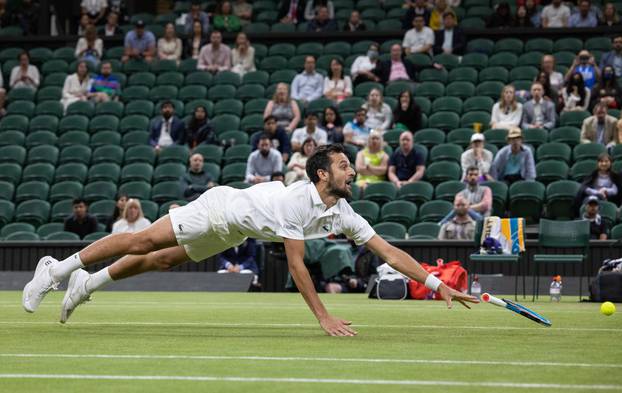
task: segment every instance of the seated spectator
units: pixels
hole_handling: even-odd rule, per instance
[[[255,276],[253,283],[254,285],[258,285],[257,276],[259,272],[256,260],[256,243],[254,239],[248,238],[241,244],[224,251],[218,255],[218,261],[219,265],[217,273],[229,273],[254,274]]]
[[[95,67],[98,66],[103,54],[103,43],[102,39],[97,37],[97,33],[96,29],[92,24],[85,29],[84,37],[82,37],[78,40],[75,51],[75,55],[78,61],[86,61],[90,63]]]
[[[586,177],[579,190],[575,203],[578,207],[582,204],[586,204],[590,197],[595,197],[599,200],[608,201],[618,205],[620,201],[620,190],[622,190],[622,178],[620,174],[612,170],[612,159],[606,152],[598,156],[597,167],[590,175]]]
[[[515,89],[513,85],[506,85],[502,90],[499,101],[493,105],[490,123],[491,128],[501,128],[508,129],[514,127],[520,127],[523,109],[521,103],[516,100]]]
[[[300,22],[304,22],[305,18],[305,1],[295,0],[285,0],[280,2],[280,5],[278,13],[277,18],[281,23],[288,24],[296,24]]]
[[[307,25],[307,32],[338,32],[338,27],[336,21],[332,18],[330,18],[328,8],[325,6],[320,6],[317,10],[317,14]]]
[[[370,46],[366,54],[357,57],[352,64],[350,71],[350,74],[355,85],[365,82],[379,82],[380,78],[373,72],[378,64],[379,54],[379,48],[378,44],[374,43],[370,45]]]
[[[212,73],[216,73],[220,71],[227,71],[231,69],[231,51],[229,47],[222,43],[222,33],[215,29],[210,35],[210,43],[201,48],[199,55],[197,66],[197,70],[206,70]]]
[[[555,66],[555,57],[552,55],[544,55],[541,60],[540,71],[548,74],[549,80],[549,84],[552,90],[557,94],[563,86],[564,80],[564,76],[560,72],[556,71]]]
[[[193,201],[206,191],[215,185],[213,180],[209,174],[204,169],[204,159],[202,155],[198,153],[194,153],[189,159],[189,164],[187,172],[180,179],[180,191],[184,198],[189,201]]]
[[[38,2],[37,4],[31,0],[22,0],[20,5],[13,11],[18,24],[22,28],[23,34],[29,36],[34,35],[38,35],[39,31],[39,16],[41,13]]]
[[[462,181],[467,181],[468,169],[474,167],[478,168],[478,172],[480,175],[479,181],[484,181],[495,180],[490,174],[490,171],[493,160],[493,155],[489,150],[485,149],[485,136],[481,133],[474,133],[471,137],[470,143],[471,147],[461,154]]]
[[[151,221],[144,217],[140,201],[137,199],[131,198],[127,201],[123,211],[122,218],[113,224],[112,233],[134,233],[145,229],[151,225]]]
[[[1,71],[0,74],[0,118],[1,118],[6,115],[6,110],[5,106],[6,102],[6,91],[3,87],[3,79]]]
[[[617,144],[621,142],[621,135],[619,134],[617,125],[618,121],[616,118],[607,114],[607,106],[603,103],[597,103],[593,110],[593,115],[583,120],[581,131],[581,143],[598,143],[609,147]]]
[[[291,154],[291,145],[289,136],[283,127],[278,126],[276,118],[269,114],[264,120],[264,134],[254,134],[251,138],[251,145],[253,150],[257,150],[260,137],[266,135],[270,138],[272,147],[276,149],[281,153],[284,162],[288,161]]]
[[[105,37],[109,37],[121,34],[122,32],[118,23],[119,17],[118,13],[114,12],[110,12],[107,17],[107,21],[102,30]]]
[[[579,73],[575,73],[568,81],[566,85],[562,90],[563,107],[561,112],[580,111],[586,111],[589,105],[591,92],[589,88],[585,86],[582,75]]]
[[[306,5],[304,11],[304,17],[307,22],[312,22],[317,15],[321,7],[326,7],[328,14],[328,18],[333,19],[335,18],[334,9],[334,3],[330,0],[307,0]]]
[[[486,28],[509,28],[512,24],[512,18],[510,6],[506,1],[497,4],[494,14],[493,12],[486,20]]]
[[[79,36],[83,36],[85,33],[87,28],[92,25],[91,21],[88,15],[84,14],[82,14],[79,20],[78,31],[77,31]]]
[[[23,51],[18,56],[19,64],[14,67],[11,72],[10,77],[9,85],[11,89],[26,87],[36,90],[40,83],[40,75],[36,66],[30,64],[30,57],[28,51]]]
[[[108,9],[108,2],[105,0],[95,0],[97,1],[82,0],[80,5],[82,14],[86,14],[90,18],[90,22],[94,25],[98,25],[103,21]]]
[[[413,134],[409,131],[404,131],[400,136],[399,142],[400,146],[394,151],[389,160],[388,179],[399,189],[401,186],[418,181],[423,177],[425,170],[425,165],[424,158],[414,149],[413,138]]]
[[[297,102],[290,97],[288,84],[282,83],[278,83],[274,95],[271,101],[269,101],[264,111],[264,119],[267,119],[267,117],[272,116],[276,119],[277,126],[282,128],[290,134],[297,126],[301,119],[301,113]]]
[[[116,197],[115,202],[115,207],[111,216],[107,219],[106,224],[106,232],[112,232],[112,228],[115,222],[121,219],[122,214],[126,204],[129,199],[127,195],[123,193],[119,193]]]
[[[599,26],[610,27],[610,28],[614,27],[618,27],[620,24],[620,20],[615,4],[611,3],[606,3],[604,7],[603,15],[599,20]]]
[[[161,60],[174,60],[180,63],[183,47],[181,39],[176,36],[175,27],[174,23],[167,23],[165,27],[165,31],[164,36],[157,41],[158,57]]]
[[[363,191],[369,183],[370,184],[386,180],[387,176],[389,157],[387,153],[383,150],[383,139],[381,133],[377,131],[371,131],[368,139],[367,146],[358,152],[355,161],[355,169],[357,173],[357,184]]]
[[[550,80],[551,80],[550,75],[544,71],[540,71],[535,81],[540,83],[542,85],[543,93],[543,98],[554,103],[558,102],[558,96],[557,92],[552,88]]]
[[[364,146],[368,138],[369,134],[371,130],[366,124],[367,114],[367,109],[361,108],[356,111],[354,118],[351,121],[347,122],[343,130],[344,139],[345,143],[352,144],[359,146]]]
[[[344,66],[342,61],[337,58],[333,58],[330,63],[330,67],[328,71],[328,75],[324,78],[324,84],[323,91],[324,97],[333,101],[337,104],[349,97],[353,95],[352,82],[349,76],[344,75]]]
[[[271,176],[274,172],[278,172],[282,171],[283,165],[283,160],[279,151],[271,147],[271,141],[269,135],[262,135],[259,140],[258,149],[251,153],[248,158],[245,181],[251,184],[256,184],[271,181]]]
[[[305,126],[297,129],[293,133],[291,139],[292,151],[300,151],[303,142],[308,138],[313,138],[319,146],[327,144],[327,135],[326,131],[318,127],[317,126],[318,117],[316,113],[310,112],[306,114],[305,121]]]
[[[523,28],[530,28],[535,26],[532,21],[532,17],[528,14],[525,5],[520,5],[517,7],[516,14],[512,21],[512,27]]]
[[[415,16],[420,15],[424,17],[424,22],[426,26],[429,25],[430,15],[430,11],[426,0],[416,0],[413,2],[411,2],[402,20],[402,30],[407,30],[411,28],[414,20]]]
[[[534,82],[531,87],[531,99],[523,105],[522,129],[533,128],[543,128],[549,130],[555,127],[556,117],[555,105],[549,100],[545,100],[543,97],[543,88],[542,84],[538,82]]]
[[[602,218],[599,212],[599,198],[595,196],[591,196],[587,198],[585,207],[585,211],[582,217],[582,219],[590,222],[590,239],[597,240],[607,240],[607,236],[608,228],[606,222]]]
[[[622,78],[622,35],[618,34],[612,41],[612,50],[608,52],[603,54],[601,60],[600,64],[600,68],[603,69],[607,66],[613,67],[615,74],[617,78]]]
[[[539,10],[539,6],[536,2],[536,0],[526,0],[525,3],[526,13],[534,27],[542,27],[541,15],[541,11]]]
[[[188,123],[186,130],[186,143],[190,149],[192,149],[201,144],[210,144],[219,145],[217,138],[212,126],[209,121],[207,111],[205,107],[200,105],[195,108],[193,114]]]
[[[520,180],[535,180],[536,176],[535,164],[533,154],[531,149],[523,145],[523,140],[521,128],[516,127],[510,129],[507,138],[509,144],[500,149],[496,155],[492,164],[490,173],[493,178],[511,184]]]
[[[383,132],[390,128],[392,121],[392,111],[388,104],[384,103],[382,93],[379,89],[373,88],[368,95],[367,103],[363,104],[363,108],[366,109],[366,119],[365,124],[369,129]]]
[[[291,96],[293,99],[302,101],[306,105],[312,101],[322,97],[324,82],[324,76],[316,71],[316,59],[312,56],[306,56],[304,66],[304,70],[293,79],[291,86]]]
[[[192,31],[186,41],[184,48],[184,57],[187,58],[198,59],[200,54],[201,49],[207,44],[207,40],[205,38],[204,33],[202,29],[202,25],[199,21],[195,21],[192,25]]]
[[[348,21],[344,24],[343,31],[346,32],[351,32],[366,31],[367,29],[366,25],[361,19],[359,11],[353,10]]]
[[[574,74],[579,73],[582,75],[585,86],[586,87],[591,90],[598,82],[600,78],[600,70],[596,63],[594,58],[588,50],[581,50],[568,71],[565,77],[567,82]]]
[[[100,74],[91,79],[91,85],[89,97],[96,102],[106,102],[112,100],[118,100],[120,93],[120,89],[121,85],[119,81],[112,73],[112,64],[108,61],[101,62]]]
[[[7,0],[0,0],[0,28],[4,28],[13,25],[13,23],[14,15],[7,8]]]
[[[413,20],[412,28],[406,32],[403,39],[402,46],[406,54],[417,53],[422,53],[432,55],[432,48],[435,43],[435,35],[433,30],[425,25],[424,15],[416,15]]]
[[[429,22],[429,27],[436,31],[441,29],[443,24],[443,15],[448,12],[454,12],[448,5],[446,0],[434,0],[434,7],[431,12]]]
[[[251,45],[245,33],[238,33],[236,37],[236,47],[232,51],[232,67],[231,71],[237,73],[242,77],[248,72],[256,71],[255,62],[255,49]]]
[[[473,166],[466,169],[467,174],[466,179],[467,187],[458,193],[467,200],[469,204],[468,214],[474,221],[481,221],[490,215],[492,210],[492,192],[489,187],[480,185],[480,180],[482,177],[478,167]],[[440,223],[441,225],[451,221],[455,216],[455,212],[451,211]]]
[[[161,105],[161,115],[152,121],[150,131],[149,143],[157,150],[164,148],[173,144],[184,144],[185,140],[185,123],[175,115],[175,108],[172,102],[168,101],[164,101]]]
[[[394,127],[397,129],[408,130],[414,133],[415,132],[422,128],[422,111],[413,98],[410,90],[405,90],[398,96],[398,103],[393,111]]]
[[[241,24],[240,20],[233,12],[233,10],[230,1],[222,1],[219,6],[217,6],[215,14],[213,16],[213,21],[214,29],[219,31],[231,33],[232,32],[237,32],[241,30]]]
[[[381,83],[385,84],[391,81],[400,80],[415,80],[417,70],[415,65],[410,60],[403,58],[402,47],[398,44],[391,45],[390,59],[386,60],[378,61],[376,67],[373,72],[379,79]]]
[[[63,105],[65,111],[70,104],[79,101],[88,101],[90,89],[91,88],[90,83],[91,81],[88,72],[87,62],[83,61],[80,61],[77,66],[77,71],[73,74],[69,75],[65,80],[62,95],[61,102]]]
[[[466,48],[466,39],[463,31],[457,24],[457,20],[456,15],[452,12],[446,12],[443,16],[443,29],[435,32],[435,37],[433,50],[434,54],[439,54],[441,53],[459,55],[457,56],[463,55]]]
[[[454,210],[453,208],[454,217],[448,222],[441,225],[438,237],[439,240],[474,240],[476,227],[476,222],[468,215],[469,203],[461,194],[457,194],[454,200]]]
[[[234,15],[238,17],[242,26],[247,25],[252,22],[253,12],[253,6],[244,0],[236,0],[233,6],[233,11]]]
[[[344,143],[343,126],[343,122],[339,113],[335,107],[330,106],[325,108],[323,114],[321,123],[321,127],[327,132],[327,139],[328,143]]]
[[[284,178],[284,184],[289,185],[300,180],[309,180],[306,170],[306,162],[316,149],[317,145],[313,138],[307,138],[303,143],[300,151],[293,154],[287,166],[288,170]]]
[[[588,0],[579,0],[577,10],[577,11],[569,17],[568,27],[575,28],[579,28],[596,27],[598,24],[598,19],[596,14],[591,11],[591,2]]]
[[[278,171],[271,174],[270,181],[277,181],[283,183],[285,182],[285,175],[283,172],[279,171]]]
[[[604,103],[608,109],[618,109],[622,108],[622,93],[621,88],[617,81],[613,67],[609,66],[605,66],[602,70],[602,75],[601,82],[594,87],[591,94],[592,105],[599,103]]]
[[[199,0],[194,0],[191,5],[190,12],[186,14],[185,23],[185,30],[186,34],[192,34],[195,30],[194,23],[199,22],[202,27],[202,32],[207,33],[210,27],[209,22],[209,15],[205,12],[201,10],[201,4]]]
[[[124,42],[124,54],[122,58],[122,62],[126,62],[131,59],[136,60],[144,60],[148,62],[152,61],[156,53],[156,40],[154,34],[150,31],[145,30],[145,22],[139,19],[135,24],[135,29],[126,34]]]
[[[75,233],[82,239],[87,235],[98,231],[98,227],[97,219],[88,213],[88,206],[85,200],[77,198],[72,201],[73,214],[64,220],[64,231]]]
[[[570,8],[563,4],[561,0],[552,0],[552,3],[543,8],[541,15],[541,19],[542,27],[547,28],[555,28],[568,27],[569,20],[570,16]]]

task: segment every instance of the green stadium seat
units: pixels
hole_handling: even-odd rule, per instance
[[[435,145],[431,148],[430,153],[430,159],[432,162],[443,161],[452,161],[457,163],[461,163],[461,156],[463,152],[463,148],[458,145],[450,143],[443,143],[441,144]]]
[[[91,148],[95,149],[98,147],[106,145],[121,145],[121,135],[116,131],[100,131],[91,137],[89,144],[90,144]]]
[[[35,181],[39,181],[43,182],[50,183],[54,180],[55,168],[52,164],[48,163],[35,163],[24,167],[21,178],[21,182]]]
[[[288,63],[287,57],[279,56],[270,56],[265,58],[259,62],[259,69],[268,72],[274,72],[280,70],[287,69]]]
[[[200,86],[209,87],[212,85],[212,81],[213,77],[210,73],[203,71],[196,71],[188,74],[185,78],[184,85],[189,86]]]
[[[92,103],[87,101],[76,101],[68,106],[66,111],[66,115],[81,115],[90,118],[93,116],[95,111]],[[52,100],[41,104],[39,106],[47,105],[49,104],[53,104]],[[60,118],[62,115],[62,105],[59,109],[60,109]]]
[[[5,131],[1,132],[2,138],[0,138],[0,146],[13,145],[23,146],[26,142],[26,138],[23,132],[19,131]]]
[[[475,96],[466,99],[463,103],[462,111],[465,113],[477,111],[486,112],[490,112],[495,101],[491,98],[486,96]]]
[[[52,86],[48,86],[42,88],[38,90],[37,95],[37,104],[45,101],[60,101],[62,94],[62,90],[60,87]]]
[[[117,192],[117,188],[116,184],[110,181],[94,181],[96,182],[91,182],[85,186],[83,190],[82,197],[90,203],[91,202],[101,200],[114,199]]]
[[[123,64],[123,72],[127,74],[131,74],[143,72],[148,72],[149,70],[149,64],[146,62],[142,60],[138,60],[132,59],[134,60],[130,60]]]
[[[581,161],[575,163],[571,168],[570,173],[570,178],[575,181],[580,182],[585,181],[587,177],[591,175],[593,171],[597,169],[597,160],[585,160]]]
[[[435,100],[432,105],[432,111],[437,112],[445,111],[457,113],[458,115],[462,113],[462,100],[457,97],[453,97],[447,96],[449,97],[441,97]]]
[[[241,78],[239,74],[229,71],[221,71],[216,74],[213,80],[214,85],[229,85],[237,87],[241,84]]]
[[[614,240],[617,240],[622,239],[622,224],[618,224],[611,229],[611,234],[610,238]]]
[[[517,64],[519,66],[524,66],[539,67],[541,63],[542,58],[544,54],[540,52],[530,52],[522,54],[518,59]]]
[[[415,90],[415,94],[418,96],[425,97],[431,100],[441,97],[445,95],[445,87],[442,83],[438,82],[422,82]]]
[[[597,143],[587,143],[585,144],[580,144],[575,146],[573,150],[573,161],[577,162],[585,160],[596,160],[599,155],[606,152],[606,148],[604,145]]]
[[[384,91],[384,87],[382,84],[374,82],[365,82],[358,84],[354,89],[354,95],[357,97],[362,97],[366,98],[373,89],[377,89],[381,91],[382,92]]]
[[[598,51],[606,52],[612,50],[612,44],[611,40],[607,37],[592,37],[585,40],[585,48],[591,52]]]
[[[434,162],[426,168],[425,176],[426,180],[433,184],[438,184],[446,181],[453,180],[460,180],[462,173],[461,169],[459,165],[453,162],[445,161],[441,161],[439,162]]]
[[[232,146],[225,151],[224,160],[225,165],[237,162],[246,163],[248,158],[252,151],[252,146],[247,144],[237,144]]]
[[[183,73],[173,71],[169,72],[165,72],[158,75],[156,79],[156,85],[170,85],[179,88],[184,84],[185,77]]]
[[[458,128],[454,129],[447,134],[447,142],[461,146],[463,149],[468,147],[470,144],[470,140],[474,132],[474,130],[470,128]]]
[[[294,56],[296,53],[296,46],[292,44],[288,43],[277,43],[270,46],[268,53],[269,56],[282,56],[288,58]]]
[[[153,102],[146,100],[134,100],[125,104],[124,113],[126,116],[131,115],[140,115],[144,116],[149,117],[153,116],[154,106]]]
[[[392,222],[383,222],[373,226],[374,231],[380,236],[387,240],[401,240],[406,238],[406,229],[403,224]]]
[[[115,200],[99,200],[92,203],[89,207],[89,213],[93,215],[97,218],[99,222],[106,222],[113,212],[116,204]]]
[[[472,83],[468,82],[462,82],[459,81],[450,83],[446,86],[445,95],[459,98],[464,100],[475,95],[475,87]]]
[[[205,99],[207,96],[207,87],[198,85],[196,86],[185,86],[179,90],[177,97],[179,100],[186,101],[190,101],[200,99]]]
[[[246,163],[233,163],[223,167],[221,177],[221,184],[227,184],[233,182],[239,181],[243,181],[245,178],[246,167]]]
[[[126,103],[129,103],[135,100],[139,100],[144,99],[150,96],[149,92],[149,88],[142,86],[131,86],[124,89],[121,96],[122,100]]]
[[[108,101],[110,102],[105,102],[97,104],[95,111],[95,115],[107,115],[114,116],[119,118],[123,116],[124,111],[124,107],[123,103],[116,101]]]
[[[196,72],[197,68],[197,59],[189,58],[182,60],[179,66],[179,71],[182,72],[187,75],[191,73]]]
[[[532,146],[536,149],[541,145],[547,142],[549,136],[547,130],[539,128],[531,128],[523,130],[523,135],[524,143],[528,144]]]
[[[521,66],[511,69],[510,74],[510,81],[523,80],[534,80],[537,76],[538,72],[538,68],[531,66]]]
[[[397,200],[386,203],[382,207],[380,217],[380,222],[393,222],[401,224],[408,228],[415,223],[417,215],[417,205],[411,202],[404,200]]]
[[[427,222],[423,222],[412,225],[408,230],[408,236],[410,239],[433,240],[437,239],[440,231],[440,225],[435,223]]]
[[[45,237],[40,237],[47,241],[79,241],[80,237],[76,234],[72,232],[63,231],[59,231],[50,234]]]
[[[148,145],[149,137],[149,132],[143,131],[131,131],[123,135],[122,142],[123,148],[129,148],[133,146],[142,145]]]
[[[417,144],[423,145],[431,149],[431,147],[445,142],[445,133],[441,129],[435,128],[429,128],[427,129],[422,129],[418,131],[414,134],[414,142]],[[450,112],[446,112],[447,115],[456,115]]]
[[[433,62],[441,64],[445,69],[450,70],[455,68],[459,66],[460,61],[458,56],[451,54],[439,54],[433,57]]]
[[[103,238],[109,235],[109,233],[107,232],[101,232],[97,231],[99,232],[94,232],[89,234],[85,236],[82,240],[87,241],[91,241],[93,242]]]
[[[88,128],[91,134],[97,133],[103,131],[111,131],[116,132],[119,127],[119,118],[113,115],[97,115],[90,120]]]
[[[564,180],[568,177],[569,167],[565,162],[557,160],[547,160],[538,162],[536,166],[536,173],[537,175],[536,180],[546,185],[552,182],[559,180]]]
[[[474,85],[478,82],[478,72],[475,68],[469,67],[459,67],[461,68],[456,68],[450,71],[447,77],[447,83],[460,82],[465,82],[470,83]]]
[[[230,145],[249,144],[249,135],[244,132],[232,130],[233,131],[226,131],[219,134],[218,137],[219,142],[224,145]],[[255,114],[250,116],[256,116]]]
[[[29,127],[29,132],[32,132],[40,130],[49,130],[55,132],[58,128],[59,122],[58,117],[49,115],[39,115],[30,120]]]
[[[242,85],[257,84],[265,87],[269,84],[270,74],[264,71],[252,71],[245,74],[242,78]]]
[[[84,183],[87,177],[88,168],[85,164],[79,163],[68,163],[57,166],[54,176],[54,180],[56,183],[66,181],[76,181],[82,183]]]
[[[553,51],[556,52],[563,51],[567,51],[577,54],[583,47],[583,43],[581,39],[570,37],[565,38],[557,39],[554,44]]]
[[[21,232],[31,233],[35,234],[35,228],[32,224],[23,222],[14,222],[16,223],[11,223],[4,226],[0,231],[0,237],[5,238],[9,236],[14,233]]]
[[[338,105],[338,109],[340,113],[349,112],[354,112],[362,107],[366,100],[360,97],[349,97],[351,98],[347,98],[340,103]]]
[[[35,233],[25,232],[14,232],[7,236],[4,240],[9,241],[38,241],[40,240],[39,236]]]
[[[178,181],[186,172],[186,168],[184,164],[170,162],[158,166],[153,173],[153,180],[154,184],[159,183],[165,181]]]
[[[158,212],[159,208],[158,204],[152,201],[148,200],[145,200],[141,201],[141,207],[143,211],[144,217],[151,221],[152,222],[156,221],[158,217]]]
[[[152,165],[155,163],[156,154],[154,149],[150,146],[142,145],[137,146],[133,146],[127,149],[125,153],[124,162],[125,165],[136,163],[146,163]]]
[[[244,109],[243,113],[246,115],[255,114],[263,114],[265,108],[269,100],[265,98],[256,98],[249,101],[244,104]]]
[[[430,99],[429,99],[425,97],[418,97],[417,95],[414,99],[415,103],[421,108],[423,114],[429,114],[431,110],[431,104]]]
[[[542,183],[535,181],[517,181],[510,186],[509,191],[509,210],[512,217],[524,217],[528,223],[537,223],[541,215],[545,194],[545,187]]]
[[[377,203],[372,201],[364,200],[360,200],[351,202],[350,205],[354,211],[366,220],[367,220],[370,225],[375,225],[378,221],[380,209]]]
[[[513,53],[519,55],[523,52],[523,43],[520,39],[516,38],[505,38],[495,42],[494,49],[494,53],[508,52]]]
[[[467,53],[479,53],[488,54],[488,55],[492,54],[494,49],[495,43],[491,39],[477,38],[479,39],[468,40],[467,45]]]
[[[528,40],[525,44],[524,51],[527,52],[533,51],[537,51],[545,53],[553,53],[553,41],[549,39],[543,38],[534,38]]]
[[[216,101],[224,99],[230,99],[235,97],[236,89],[234,86],[228,85],[219,85],[211,87],[208,91],[208,99],[213,100],[211,101]]]
[[[123,163],[124,151],[122,147],[114,145],[108,145],[99,147],[93,151],[91,164],[106,163],[112,163],[117,165],[121,165]]]
[[[69,65],[66,60],[55,59],[44,62],[41,68],[42,75],[47,75],[53,73],[62,73],[69,74]]]
[[[476,6],[468,7],[467,9],[466,16],[469,18],[479,18],[483,20],[491,16],[491,15],[494,11],[487,3],[486,6]]]
[[[572,111],[570,112],[562,112],[560,118],[560,126],[570,126],[578,128],[581,128],[584,119],[590,116],[590,113],[587,111]]]
[[[41,162],[46,162],[51,164],[55,166],[58,160],[59,152],[58,148],[54,146],[44,145],[40,145],[29,149],[28,153],[28,157],[27,161],[29,164]]]
[[[74,181],[63,181],[55,184],[51,187],[49,196],[49,200],[52,204],[59,201],[64,200],[72,200],[81,196],[83,191],[83,186],[81,183]]]
[[[50,219],[52,222],[61,223],[69,216],[73,214],[72,200],[64,200],[55,203],[52,207],[51,212]]]
[[[161,101],[169,100],[172,98],[177,96],[179,90],[174,86],[165,85],[161,86],[155,86],[149,91],[149,95],[152,101],[156,102]]]
[[[240,121],[239,117],[233,115],[227,114],[219,115],[211,119],[211,123],[216,133],[220,134],[226,131],[234,130],[238,130],[240,127]]]
[[[465,128],[475,128],[474,124],[478,123],[481,124],[481,129],[487,129],[490,123],[490,115],[488,112],[476,111],[468,112],[463,114],[460,120],[460,127]]]
[[[23,182],[17,187],[14,199],[16,203],[22,202],[30,199],[34,199],[47,200],[50,188],[48,184],[44,182],[38,181],[26,181],[28,182]]]
[[[203,156],[206,163],[210,163],[209,162],[217,164],[219,167],[222,160],[223,154],[223,147],[209,144],[201,144],[193,149],[192,154],[197,153],[201,154]]]
[[[124,117],[119,124],[119,130],[121,134],[125,134],[134,131],[145,131],[149,130],[149,118],[145,116],[136,114],[137,115],[129,115]]]
[[[66,73],[54,73],[47,75],[44,77],[42,85],[39,86],[41,87],[46,87],[53,86],[62,88],[67,75]]]
[[[291,33],[295,32],[296,28],[296,26],[292,24],[278,23],[271,25],[271,32],[276,33]]]
[[[271,25],[277,21],[278,15],[276,11],[272,10],[266,10],[268,11],[263,11],[258,13],[256,17],[256,22],[259,23],[264,23],[267,25]]]
[[[316,58],[320,57],[323,53],[323,45],[319,43],[315,42],[305,42],[297,46],[296,51],[296,55],[302,55],[306,56],[310,55]]]
[[[516,67],[518,61],[518,57],[516,54],[509,52],[500,52],[502,53],[497,53],[488,58],[488,67],[497,66],[504,67],[508,69],[512,69],[512,68]]]
[[[394,184],[390,182],[385,181],[368,184],[365,190],[363,198],[366,200],[370,200],[376,202],[380,206],[395,199],[397,195],[397,190]]]
[[[7,109],[7,114],[12,115],[20,115],[24,116],[28,118],[32,117],[35,111],[35,104],[30,101],[18,100],[12,102],[7,106],[6,111]]]
[[[188,161],[189,157],[189,151],[187,147],[182,145],[171,145],[161,150],[158,157],[158,165],[169,162],[176,162],[181,163],[185,165]]]
[[[22,174],[22,168],[21,164],[18,164],[14,162],[6,162],[4,163],[0,163],[0,181],[5,181],[10,183],[14,185],[18,184],[21,178]]]
[[[211,179],[215,179],[213,180],[217,182],[221,175],[220,164],[216,164],[212,162],[206,162],[203,168],[206,173],[208,173]]]
[[[493,215],[501,216],[501,217],[505,216],[506,210],[506,206],[508,195],[508,187],[505,182],[491,181],[486,181],[481,184],[490,188],[492,192],[493,198]]]
[[[566,180],[559,180],[549,184],[546,189],[546,214],[547,218],[558,220],[570,220],[575,217],[574,204],[575,198],[579,191],[580,184],[574,181]]]
[[[119,188],[119,193],[128,195],[128,197],[132,198],[136,198],[140,200],[149,200],[151,195],[151,185],[148,183],[139,181],[123,183]],[[179,187],[177,182],[175,190],[179,189]]]
[[[15,187],[12,183],[4,181],[0,181],[0,199],[7,200],[13,200],[14,190],[15,192]]]
[[[28,129],[29,120],[26,116],[20,115],[5,115],[0,121],[0,131],[9,130],[15,130],[20,131],[26,133]]]
[[[21,165],[25,162],[26,156],[26,149],[21,146],[10,146],[6,146],[0,147],[0,163],[13,163]]]
[[[452,203],[442,200],[435,200],[427,202],[420,206],[419,211],[419,220],[422,222],[433,222],[437,223],[441,221],[453,208]]]
[[[44,130],[40,130],[29,133],[25,140],[25,145],[27,148],[31,148],[35,146],[44,145],[55,145],[58,139],[58,137],[53,132]]]
[[[465,189],[466,185],[464,182],[456,180],[449,180],[441,183],[436,186],[435,193],[435,200],[445,200],[453,203],[455,196],[460,192]]]
[[[184,108],[184,115],[188,115],[193,114],[196,107],[201,106],[205,108],[207,112],[208,118],[211,118],[214,114],[214,105],[212,102],[205,99],[198,99],[200,100],[195,100],[185,103]]]
[[[14,204],[10,201],[6,200],[0,200],[0,226],[5,225],[13,219],[15,208]]]
[[[248,85],[243,85],[238,88],[236,94],[236,98],[243,101],[248,101],[255,98],[262,97],[265,95],[265,90],[263,85],[257,84],[246,84]]]
[[[503,83],[499,82],[491,81],[483,82],[478,84],[475,91],[475,95],[482,96],[488,96],[494,100],[498,100],[504,85]]]
[[[489,67],[485,68],[479,72],[479,82],[494,81],[502,82],[503,83],[507,83],[510,74],[508,70],[502,67],[497,66],[495,67]]]
[[[569,164],[571,160],[571,156],[572,152],[570,147],[564,143],[554,142],[550,142],[540,145],[536,151],[536,160],[537,162],[545,160],[561,160]]]
[[[61,134],[68,131],[87,131],[89,123],[89,118],[85,116],[81,115],[70,115],[62,118],[59,123],[58,128],[58,133]]]
[[[428,126],[432,128],[439,129],[444,131],[448,131],[452,129],[458,128],[460,123],[460,116],[454,112],[440,111],[434,113],[429,117],[428,122]],[[423,130],[419,130],[415,135],[415,140],[418,141],[417,136]],[[422,143],[429,147],[430,147],[431,143]],[[444,140],[444,134],[443,137]]]
[[[126,165],[122,168],[120,182],[125,183],[135,181],[141,181],[151,183],[153,175],[153,167],[151,164],[143,163],[134,163]]]

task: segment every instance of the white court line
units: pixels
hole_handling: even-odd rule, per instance
[[[188,381],[211,382],[235,382],[258,383],[287,383],[310,384],[333,384],[356,385],[394,385],[427,386],[466,387],[520,388],[525,389],[556,389],[611,390],[622,390],[622,385],[588,384],[559,384],[537,383],[495,382],[438,381],[430,380],[380,380],[350,379],[290,378],[251,377],[215,376],[173,376],[151,375],[104,375],[72,374],[0,374],[0,379],[37,379],[116,380],[145,381]]]
[[[445,360],[433,359],[402,359],[380,358],[347,358],[325,357],[290,357],[268,356],[226,356],[204,355],[126,355],[121,354],[117,355],[113,354],[65,354],[43,353],[34,354],[24,353],[0,353],[0,358],[58,358],[81,359],[133,359],[156,360],[214,360],[218,361],[227,360],[260,361],[279,361],[328,362],[375,363],[412,364],[437,364],[460,365],[493,365],[535,367],[564,367],[587,368],[622,368],[622,365],[614,364],[576,363],[544,362],[500,361]]]

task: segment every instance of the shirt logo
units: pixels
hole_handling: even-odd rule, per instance
[[[183,233],[183,228],[182,224],[179,224],[178,226],[180,234],[181,233]]]
[[[326,232],[330,232],[331,229],[329,225],[323,225],[322,227]]]

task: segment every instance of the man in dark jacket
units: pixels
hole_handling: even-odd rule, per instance
[[[443,24],[444,28],[435,32],[435,43],[433,47],[434,55],[442,53],[458,55],[463,55],[466,47],[466,38],[463,30],[459,27],[457,25],[456,15],[452,12],[445,12],[443,15]]]
[[[188,172],[181,177],[180,182],[181,193],[186,200],[191,201],[195,199],[208,189],[214,186],[211,176],[203,170],[204,162],[204,157],[200,154],[196,153],[191,156],[189,160],[189,167]]]
[[[399,80],[409,80],[414,81],[418,72],[430,66],[413,64],[411,61],[403,57],[402,48],[400,44],[395,44],[391,46],[390,59],[378,62],[373,72],[379,78],[381,83],[385,84],[392,81]],[[435,63],[431,66],[438,69],[443,69],[442,65]]]
[[[98,231],[98,224],[97,219],[93,216],[88,214],[88,208],[86,202],[80,198],[73,199],[73,214],[65,219],[64,224],[64,231],[75,233],[82,239],[87,235]]]
[[[175,144],[183,144],[185,141],[185,123],[175,115],[175,109],[173,103],[170,101],[164,101],[161,105],[161,115],[152,121],[149,140],[150,145],[158,149]]]
[[[277,125],[276,117],[270,115],[264,119],[264,133],[256,133],[251,139],[252,151],[257,150],[260,137],[265,134],[270,137],[272,146],[280,152],[283,157],[283,161],[287,162],[291,153],[291,146],[290,139],[285,130]]]
[[[218,273],[239,273],[258,274],[258,267],[255,259],[256,253],[256,244],[255,240],[249,238],[239,246],[231,248],[218,255],[219,268]]]
[[[278,15],[278,19],[281,23],[294,24],[304,22],[304,14],[306,6],[306,0],[282,0],[279,8]]]

